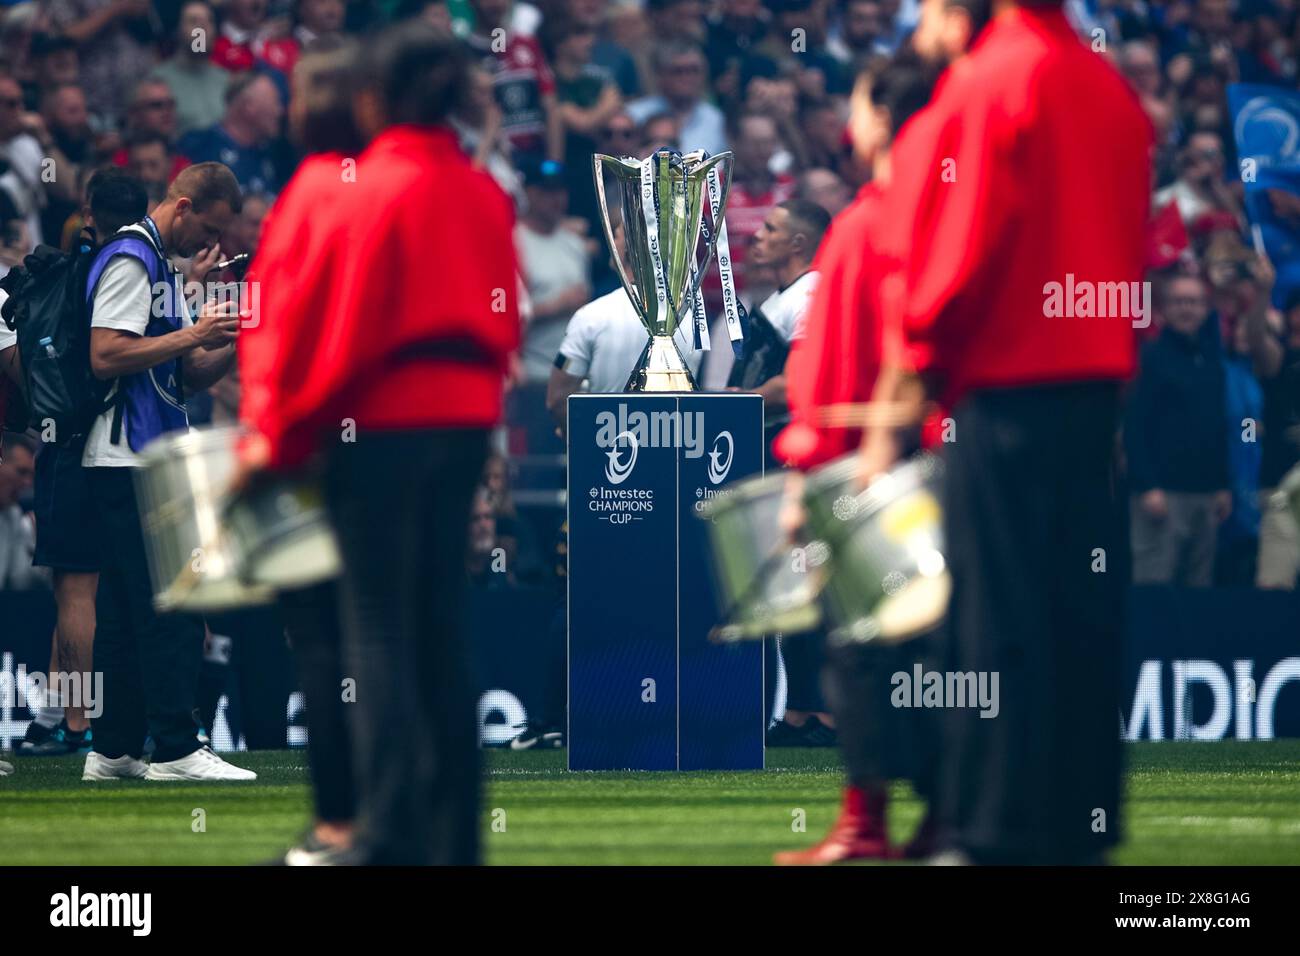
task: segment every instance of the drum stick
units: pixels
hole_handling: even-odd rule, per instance
[[[909,403],[876,401],[860,403],[840,403],[816,408],[811,412],[814,423],[828,427],[849,428],[876,427],[903,427],[922,424],[923,417],[918,411],[917,406]]]

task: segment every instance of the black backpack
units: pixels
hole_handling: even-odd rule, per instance
[[[86,281],[97,250],[87,236],[82,236],[74,253],[67,253],[43,244],[0,280],[0,288],[10,294],[0,313],[8,328],[16,331],[25,387],[26,421],[21,425],[43,431],[51,420],[60,435],[83,434],[108,406],[105,400],[114,380],[100,381],[93,376],[89,356],[90,327],[86,302]]]

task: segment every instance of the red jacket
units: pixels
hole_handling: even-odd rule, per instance
[[[287,283],[278,293],[262,289],[263,328],[256,333],[274,340],[252,348],[250,373],[267,381],[267,393],[249,397],[249,413],[272,442],[272,466],[291,467],[306,458],[327,433],[336,441],[344,419],[352,419],[361,430],[491,426],[500,419],[504,372],[520,335],[512,203],[486,173],[472,167],[450,129],[404,126],[384,131],[358,159],[354,177],[320,167],[292,191],[284,222],[271,225],[295,241],[260,250],[256,266],[266,285]],[[287,322],[281,323],[273,310],[286,298]],[[261,349],[273,355],[266,372]]]
[[[807,316],[805,336],[793,343],[785,368],[791,423],[777,437],[772,449],[779,460],[803,470],[822,464],[851,450],[860,439],[860,430],[826,426],[817,420],[817,410],[833,404],[867,402],[878,373],[882,355],[881,284],[889,265],[879,249],[881,190],[869,183],[833,221],[811,266],[820,276]]]
[[[894,182],[889,189],[887,220],[906,229],[905,302],[902,317],[907,362],[918,371],[940,373],[949,402],[972,388],[1127,378],[1134,368],[1133,299],[1125,312],[1116,282],[1129,294],[1143,278],[1144,239],[1149,207],[1152,132],[1145,114],[1124,80],[1106,61],[1079,42],[1060,9],[1015,8],[995,18],[966,57],[942,76],[930,106],[917,117],[919,134],[902,137],[893,155]],[[1062,299],[1049,297],[1056,287],[1078,293],[1089,287],[1108,302],[1109,317],[1079,317],[1085,306],[1053,316]]]

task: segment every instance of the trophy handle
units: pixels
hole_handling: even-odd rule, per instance
[[[622,258],[618,254],[611,223],[604,179],[604,169],[606,165],[622,168],[625,172],[638,171],[640,164],[619,159],[610,155],[597,153],[593,155],[593,172],[600,216],[609,252],[621,281],[635,308],[643,316],[648,310],[642,298],[642,292],[628,273]],[[625,223],[625,237],[627,232]]]
[[[713,257],[721,226],[724,220],[734,162],[734,154],[729,151],[724,151],[708,158],[697,167],[696,172],[704,177],[704,204],[708,206],[710,221],[709,240],[703,257],[697,266],[691,288],[690,297],[694,298],[703,280],[704,275]],[[723,167],[720,178],[719,215],[717,221],[713,220],[712,206],[708,196],[707,177],[710,170],[719,164]],[[699,230],[696,231],[696,244],[698,244]],[[701,217],[700,227],[704,223]]]

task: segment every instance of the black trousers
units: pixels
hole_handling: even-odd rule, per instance
[[[982,863],[1058,863],[1084,862],[1118,841],[1120,780],[1119,701],[1126,541],[1119,534],[1123,516],[1112,473],[1118,412],[1118,387],[1107,382],[974,393],[955,409],[956,441],[948,446],[944,513],[953,588],[944,659],[948,670],[998,675],[998,715],[982,718],[977,707],[945,709],[939,815],[949,841]]]
[[[146,732],[155,739],[154,762],[177,760],[198,749],[197,729],[193,717],[204,633],[201,619],[183,614],[157,614],[152,605],[152,590],[131,467],[101,467],[86,469],[101,545],[101,570],[96,602],[96,626],[93,655],[94,670],[103,674],[103,711],[92,723],[95,751],[107,757],[142,756]]]
[[[339,586],[344,652],[344,673],[355,680],[356,701],[350,707],[357,800],[358,845],[364,860],[379,864],[474,864],[478,857],[478,759],[475,696],[463,625],[467,579],[465,563],[470,503],[486,457],[487,433],[481,429],[365,433],[352,443],[341,443],[328,460],[325,483],[327,504],[338,535],[344,566]]]
[[[349,730],[343,684],[346,674],[343,662],[343,645],[339,614],[338,586],[332,581],[312,587],[280,593],[279,604],[305,701],[308,730],[308,749],[316,819],[332,822],[350,822],[357,813],[351,749],[352,736]]]
[[[926,669],[932,662],[935,637],[931,634],[896,646],[827,643],[822,678],[826,702],[834,716],[848,784],[859,786],[877,785],[892,779],[910,779],[919,795],[927,799],[933,796],[940,728],[937,714],[932,711],[894,708],[892,701],[895,673],[911,674],[914,663],[920,661]]]

